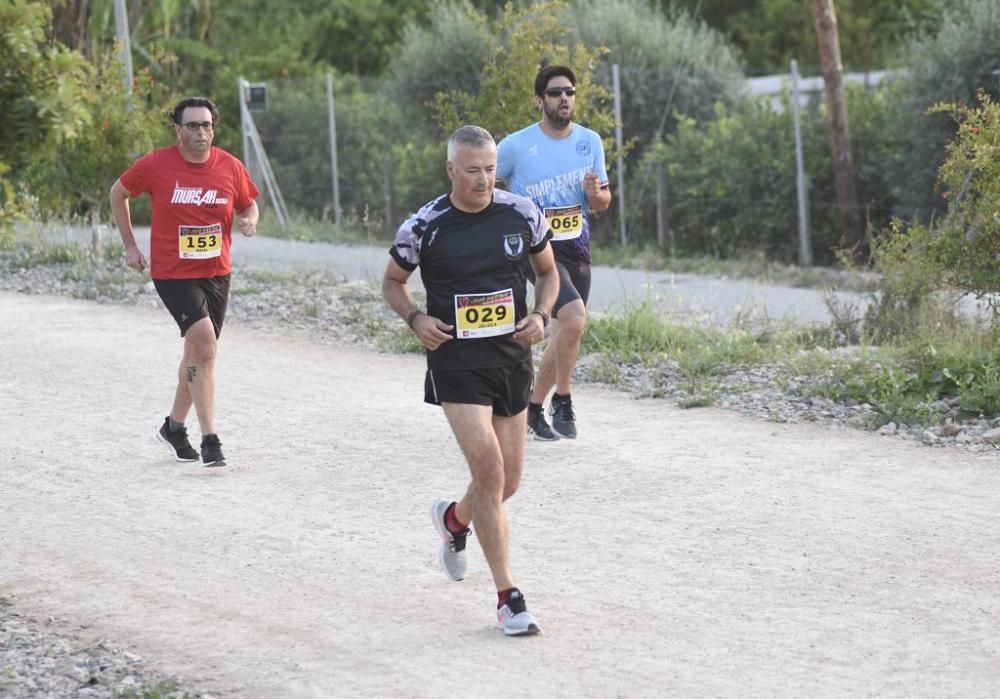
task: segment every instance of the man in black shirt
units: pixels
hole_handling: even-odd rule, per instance
[[[471,471],[471,483],[460,501],[439,500],[432,506],[432,519],[441,539],[440,564],[450,580],[463,580],[467,567],[465,545],[473,521],[498,593],[497,621],[507,635],[533,634],[540,631],[511,575],[508,557],[508,529],[503,502],[515,493],[521,478],[526,437],[526,412],[532,381],[531,344],[540,341],[558,290],[558,274],[549,242],[551,233],[544,217],[530,199],[495,189],[496,145],[488,132],[477,126],[463,126],[448,141],[447,169],[452,191],[428,203],[398,229],[381,288],[388,303],[406,321],[428,351],[424,401],[442,406]],[[407,280],[418,265],[427,295],[427,311],[420,310],[411,298]],[[534,310],[527,311],[526,285],[529,269],[536,274]]]

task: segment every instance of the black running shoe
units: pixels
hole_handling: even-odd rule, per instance
[[[540,406],[536,407],[529,404],[528,411],[528,433],[534,435],[535,440],[546,441],[552,441],[556,440],[560,437],[553,432],[545,418],[543,408]]]
[[[577,432],[575,424],[575,415],[573,410],[571,397],[567,396],[563,399],[554,395],[551,402],[552,429],[555,433],[564,438],[573,439],[577,438]]]
[[[163,425],[157,430],[156,435],[158,440],[169,447],[177,462],[192,462],[197,461],[199,457],[198,453],[191,445],[188,439],[186,428],[183,425],[178,431],[171,431],[169,427],[169,416],[164,421]]]
[[[225,458],[221,449],[221,442],[216,434],[209,434],[203,436],[201,444],[201,459],[204,466],[225,466]]]

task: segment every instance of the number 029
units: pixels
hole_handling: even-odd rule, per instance
[[[468,308],[464,313],[466,321],[470,324],[475,324],[481,322],[486,323],[494,321],[492,320],[502,321],[506,316],[507,311],[506,307],[501,305],[496,307],[485,307],[481,309],[475,308]]]

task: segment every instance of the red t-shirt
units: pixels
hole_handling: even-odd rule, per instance
[[[238,159],[220,148],[212,147],[208,161],[202,164],[186,161],[176,145],[157,150],[137,160],[119,179],[132,198],[148,192],[152,201],[150,259],[150,274],[155,279],[209,278],[228,274],[231,269],[230,256],[231,232],[234,214],[249,207],[259,194],[246,169]]]

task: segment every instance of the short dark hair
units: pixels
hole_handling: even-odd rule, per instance
[[[553,77],[562,76],[567,77],[575,88],[576,80],[575,75],[570,67],[559,65],[551,65],[541,69],[536,76],[534,84],[535,96],[542,96],[549,82]]]
[[[218,107],[210,99],[203,97],[187,97],[179,102],[169,114],[171,122],[177,125],[181,125],[184,109],[191,107],[203,107],[209,109],[212,116],[213,125],[217,123],[219,119]]]
[[[474,125],[466,125],[457,129],[450,137],[447,143],[447,160],[454,161],[456,157],[458,149],[462,147],[482,148],[490,146],[495,146],[495,142],[491,134],[481,127]]]

